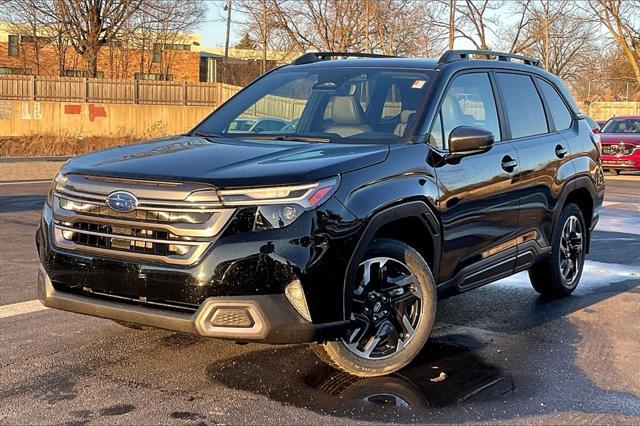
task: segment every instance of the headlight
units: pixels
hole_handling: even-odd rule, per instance
[[[47,196],[46,203],[49,207],[53,207],[53,201],[54,193],[64,187],[66,183],[67,179],[66,177],[59,173],[58,173],[53,180],[51,185]]]
[[[219,192],[222,204],[226,206],[259,206],[256,210],[253,229],[260,230],[282,228],[291,224],[301,216],[304,211],[321,205],[335,192],[339,185],[339,177],[329,179],[311,184],[264,188],[221,190]]]
[[[329,179],[315,183],[300,185],[262,188],[240,189],[220,190],[219,193],[223,205],[230,206],[250,206],[257,205],[259,206],[281,204],[296,204],[305,209],[316,207],[328,199],[335,191],[338,187],[339,181],[339,177]]]

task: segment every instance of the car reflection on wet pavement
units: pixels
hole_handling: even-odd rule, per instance
[[[257,392],[286,403],[321,412],[365,420],[379,419],[398,410],[410,409],[416,411],[436,409],[463,402],[489,400],[514,392],[514,381],[497,367],[486,363],[469,348],[459,344],[456,340],[467,340],[462,336],[447,336],[447,338],[431,339],[423,352],[408,368],[389,376],[370,378],[360,378],[343,373],[316,361],[310,351],[295,347],[255,352],[212,366],[207,372],[209,379],[246,391]],[[447,377],[443,382],[435,383],[430,381],[441,373],[446,371]],[[266,379],[259,373],[263,371],[282,372]],[[295,372],[288,370],[286,366],[295,366]]]

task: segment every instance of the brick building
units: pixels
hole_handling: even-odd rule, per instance
[[[200,35],[187,35],[180,37],[180,43],[151,43],[150,49],[129,48],[121,42],[103,46],[98,56],[98,77],[109,79],[126,79],[200,81]],[[68,44],[57,43],[49,37],[21,34],[6,25],[0,24],[0,74],[22,74],[44,76],[59,76],[80,77],[87,76],[84,59]]]
[[[115,43],[103,46],[98,56],[98,78],[114,79],[163,80],[199,82],[223,82],[234,85],[244,86],[263,72],[262,51],[249,49],[230,49],[228,60],[224,64],[224,48],[201,48],[199,34],[184,34],[179,37],[179,42],[165,43],[148,43],[150,47],[143,49],[128,46],[124,43]],[[58,43],[50,37],[28,35],[6,24],[0,23],[0,75],[14,74],[23,75],[83,77],[87,75],[84,59],[74,49],[70,44]],[[266,69],[270,69],[280,63],[289,62],[297,53],[268,52]]]

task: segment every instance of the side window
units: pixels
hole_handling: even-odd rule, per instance
[[[503,95],[503,99],[513,139],[547,133],[548,129],[546,118],[542,102],[539,96],[531,77],[525,75],[505,73],[498,73],[497,78],[498,84]]]
[[[550,84],[540,79],[537,79],[542,92],[543,96],[547,103],[557,131],[565,130],[571,127],[573,119],[571,113],[555,88]]]
[[[451,131],[460,126],[473,126],[483,128],[494,133],[496,142],[500,140],[500,130],[495,100],[489,78],[486,73],[471,73],[457,77],[450,86],[441,106],[442,125],[444,142],[447,143]]]

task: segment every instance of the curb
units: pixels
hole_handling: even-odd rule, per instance
[[[48,161],[56,162],[61,161],[65,161],[71,158],[71,156],[31,156],[27,157],[0,157],[0,163],[25,162]]]

